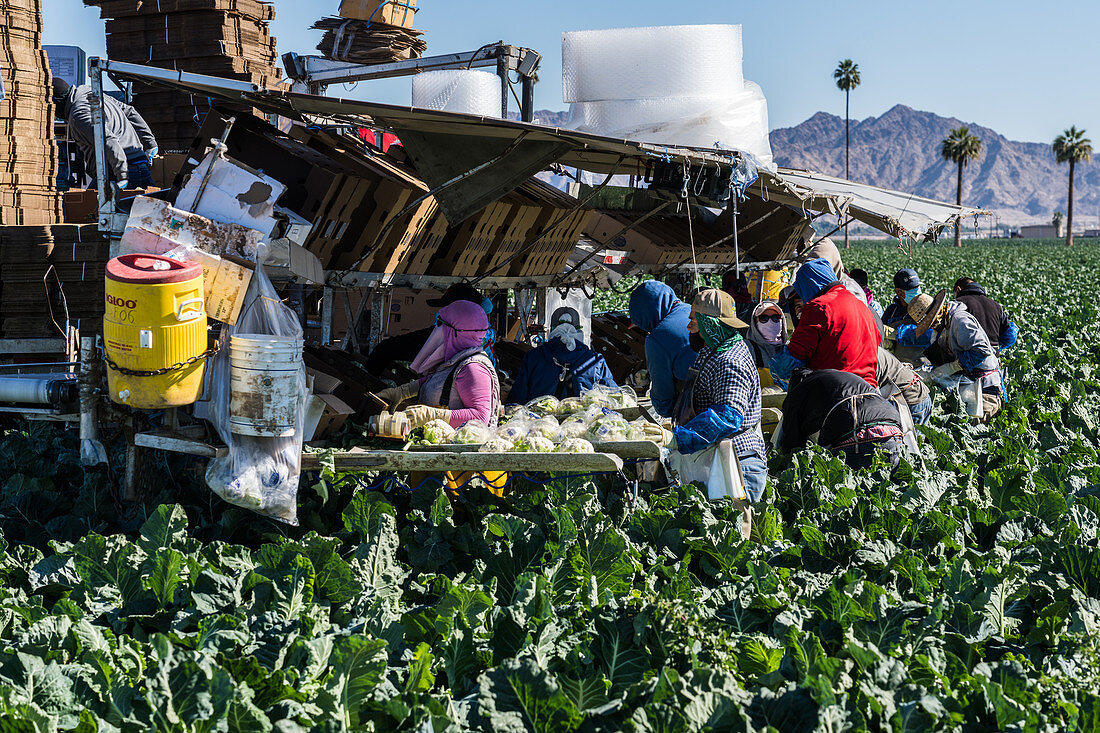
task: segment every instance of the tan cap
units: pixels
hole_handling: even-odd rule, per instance
[[[947,297],[946,290],[940,290],[935,297],[923,293],[915,297],[908,305],[908,313],[910,317],[916,324],[916,337],[924,334],[935,322],[943,309]]]
[[[698,293],[692,304],[692,313],[700,314],[714,317],[725,324],[735,328],[746,328],[750,327],[736,316],[736,305],[732,296],[722,290],[714,289],[707,289]]]

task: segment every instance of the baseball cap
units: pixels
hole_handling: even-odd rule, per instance
[[[912,269],[901,269],[895,275],[893,281],[895,288],[902,290],[909,290],[920,287],[922,284],[917,272]]]
[[[441,297],[428,300],[427,303],[430,307],[437,308],[441,308],[459,301],[466,301],[482,305],[484,298],[482,294],[474,287],[466,283],[457,283],[448,287]]]
[[[563,323],[567,323],[580,330],[581,326],[580,316],[577,310],[568,306],[561,306],[553,314],[550,320],[550,325],[551,329],[555,328]]]
[[[736,316],[736,304],[732,296],[722,290],[708,289],[698,293],[692,304],[692,311],[696,313],[714,317],[725,324],[735,328],[747,328],[750,327]]]

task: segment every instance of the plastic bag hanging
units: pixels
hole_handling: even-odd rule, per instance
[[[293,525],[297,525],[297,499],[308,388],[302,357],[303,333],[297,314],[283,304],[261,265],[257,266],[248,290],[245,304],[236,325],[223,327],[218,352],[210,364],[210,420],[229,449],[226,457],[211,459],[205,478],[212,491],[229,503]],[[266,251],[256,259],[263,261]]]

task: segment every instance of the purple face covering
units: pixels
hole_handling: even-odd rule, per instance
[[[489,326],[487,315],[481,305],[463,301],[457,301],[439,310],[437,324],[429,338],[411,365],[412,369],[421,376],[431,375],[435,369],[461,352],[482,345]]]

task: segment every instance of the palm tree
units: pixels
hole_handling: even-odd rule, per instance
[[[1062,211],[1056,210],[1053,214],[1051,222],[1055,229],[1056,233],[1061,231],[1061,227],[1064,220],[1064,215]]]
[[[1066,242],[1069,247],[1073,245],[1073,190],[1075,165],[1079,162],[1086,162],[1090,160],[1093,152],[1090,139],[1084,137],[1085,130],[1078,130],[1074,125],[1055,138],[1052,148],[1058,163],[1069,163],[1069,179],[1066,223],[1067,229]]]
[[[833,72],[833,77],[838,88],[845,92],[845,179],[850,178],[850,162],[849,100],[851,91],[860,85],[861,79],[858,65],[850,59],[844,59]],[[845,248],[849,247],[849,234],[847,224],[845,230]]]
[[[957,164],[957,205],[961,206],[963,181],[963,171],[970,161],[980,157],[982,144],[980,139],[970,133],[967,126],[963,126],[956,129],[951,130],[948,136],[941,143],[941,155],[943,159]],[[962,247],[960,223],[956,221],[955,232],[955,247]]]

